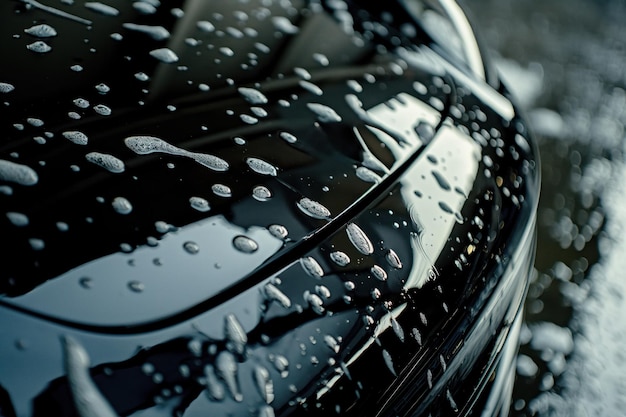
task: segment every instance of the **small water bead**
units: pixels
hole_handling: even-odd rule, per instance
[[[304,89],[313,94],[317,96],[319,96],[323,95],[323,90],[318,86],[310,82],[305,80],[301,80],[300,82],[299,80],[299,85]]]
[[[57,222],[56,225],[57,229],[62,232],[65,232],[69,230],[69,226],[67,223],[63,222]]]
[[[208,33],[215,31],[215,27],[211,22],[204,20],[196,22],[196,27],[203,32]]]
[[[269,200],[272,196],[272,194],[270,190],[266,187],[262,186],[256,186],[253,190],[252,194],[255,199],[262,202],[265,201]]]
[[[157,9],[154,5],[144,1],[133,2],[133,8],[139,12],[147,15],[156,13]]]
[[[192,254],[197,254],[199,251],[199,245],[196,243],[192,241],[188,241],[183,244],[183,247],[184,249],[187,253]]]
[[[14,90],[15,88],[12,84],[4,82],[0,82],[0,93],[8,93]]]
[[[119,10],[113,7],[103,3],[99,2],[85,2],[84,7],[98,13],[108,16],[116,16],[119,14]]]
[[[319,121],[327,123],[336,122],[341,122],[342,118],[337,114],[335,110],[325,105],[318,103],[307,103],[307,107],[314,113],[317,115]]]
[[[27,49],[34,52],[39,53],[46,53],[52,50],[52,49],[49,45],[42,41],[37,41],[27,45]]]
[[[129,281],[127,285],[130,290],[137,293],[143,292],[145,288],[145,286],[142,282],[135,280],[131,281]]]
[[[247,165],[255,172],[264,175],[277,176],[277,170],[274,166],[269,163],[258,158],[251,157],[246,159]]]
[[[282,139],[289,143],[295,143],[297,140],[297,138],[293,135],[287,132],[281,132],[279,135]]]
[[[112,155],[96,152],[89,152],[85,157],[88,161],[102,167],[113,173],[119,173],[124,172],[125,168],[124,162]]]
[[[45,38],[57,36],[57,31],[51,26],[47,24],[38,24],[40,25],[35,25],[31,27],[24,30],[24,32],[30,35],[41,38]]]
[[[44,125],[44,123],[42,119],[31,117],[30,117],[26,119],[27,123],[35,127],[40,127]]]
[[[202,212],[206,212],[210,210],[210,206],[208,201],[206,199],[199,197],[194,196],[189,199],[189,200],[191,207],[198,211]]]
[[[70,141],[75,144],[80,145],[87,145],[88,143],[88,138],[84,133],[77,131],[67,131],[62,133],[62,136]]]
[[[14,226],[19,227],[24,227],[28,225],[29,224],[29,220],[27,216],[25,214],[16,212],[8,212],[7,211],[6,216],[8,219]]]
[[[305,301],[311,308],[314,312],[320,315],[324,314],[325,310],[322,298],[318,295],[307,290],[304,292],[303,297]]]
[[[268,230],[269,230],[270,234],[278,239],[284,240],[288,235],[288,231],[286,227],[282,225],[274,224],[269,226]]]
[[[287,308],[291,307],[292,303],[290,298],[274,285],[268,282],[264,287],[265,298],[269,301],[275,301],[279,303],[282,307]]]
[[[232,190],[227,185],[221,184],[213,184],[211,188],[214,194],[220,197],[227,198],[232,196]]]
[[[0,159],[0,181],[7,181],[26,186],[31,186],[37,184],[38,180],[38,175],[33,169],[25,165],[16,163],[9,161]]]
[[[361,253],[365,255],[371,255],[374,251],[373,245],[365,233],[360,227],[353,223],[349,223],[346,227],[346,231],[349,239],[356,249]]]
[[[356,169],[356,176],[363,181],[370,183],[374,183],[374,184],[378,183],[382,180],[380,176],[369,168],[362,166],[361,166]]]
[[[89,107],[90,106],[90,102],[87,100],[82,98],[78,98],[73,100],[74,105],[78,106],[77,107],[85,109]]]
[[[151,51],[149,53],[152,57],[164,63],[173,63],[178,62],[179,59],[175,52],[168,48],[159,48]]]
[[[91,289],[93,286],[93,279],[89,277],[81,277],[79,280],[79,285],[85,289]]]
[[[241,113],[240,118],[244,123],[252,125],[253,125],[259,122],[257,118],[247,114],[242,114]]]
[[[266,96],[258,90],[253,88],[245,87],[238,88],[238,92],[243,96],[245,100],[252,104],[265,104],[269,102]]]
[[[42,239],[36,238],[32,238],[28,239],[29,244],[34,251],[40,251],[44,249],[45,247],[45,243]]]
[[[254,113],[254,115],[257,117],[263,118],[268,116],[268,112],[264,109],[261,107],[254,106],[249,109]]]
[[[310,217],[317,219],[330,219],[331,213],[326,207],[319,203],[310,199],[305,197],[298,201],[297,204],[298,208],[304,213]]]
[[[126,198],[122,197],[117,197],[113,199],[112,205],[115,211],[120,214],[126,215],[132,212],[133,207],[132,206],[132,205]]]
[[[350,260],[349,256],[345,253],[340,251],[335,251],[330,253],[330,258],[333,262],[339,266],[343,267],[349,264]]]
[[[385,270],[381,267],[379,265],[375,265],[371,267],[370,271],[375,278],[381,281],[386,281],[387,279],[387,274]]]
[[[318,53],[314,53],[312,56],[314,60],[322,66],[328,66],[330,63],[329,59],[324,54]]]
[[[241,252],[250,254],[256,252],[258,249],[258,243],[252,239],[246,236],[242,235],[237,235],[233,240],[233,244],[235,248]]]

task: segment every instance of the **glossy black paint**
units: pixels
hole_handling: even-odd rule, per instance
[[[23,2],[3,3],[0,50],[15,63],[0,67],[0,81],[15,88],[2,95],[0,160],[28,166],[38,174],[36,184],[24,185],[3,170],[0,206],[8,215],[1,218],[3,265],[0,275],[0,315],[6,334],[1,350],[0,386],[8,393],[0,410],[9,415],[75,415],[60,336],[77,340],[91,358],[90,378],[119,415],[331,415],[465,415],[505,405],[511,358],[519,329],[520,312],[534,253],[534,223],[538,189],[537,154],[526,128],[508,98],[489,87],[426,35],[395,2],[380,10],[336,2],[283,5],[190,2],[158,6],[154,14],[141,14],[131,3],[117,2],[118,16],[98,14],[77,4],[62,9],[93,22],[89,25],[59,17]],[[46,54],[25,48],[37,39],[22,31],[44,21],[58,30]],[[129,144],[138,136],[157,137],[179,149],[147,154],[136,153]],[[122,172],[112,172],[85,159],[89,151],[112,155],[124,162]],[[123,24],[163,25],[171,36],[158,41]],[[179,62],[162,63],[149,52],[166,46],[175,51]],[[86,146],[68,140],[63,133],[78,131],[89,137]],[[116,197],[125,197],[133,206],[128,213],[113,208]],[[191,197],[205,198],[211,209],[201,212],[190,205]],[[229,164],[208,166],[197,155],[214,155]],[[235,247],[238,236],[252,238],[257,246]],[[330,258],[338,250],[351,259],[345,266]],[[253,193],[257,186],[267,187],[272,197]],[[229,186],[230,196],[219,190],[214,184]]]

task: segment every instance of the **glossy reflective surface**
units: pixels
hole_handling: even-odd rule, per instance
[[[109,9],[98,3],[64,6],[70,18],[21,3],[6,3],[3,53],[21,57],[14,68],[3,68],[1,81],[7,85],[2,130],[9,139],[0,149],[2,192],[5,267],[1,273],[2,315],[16,344],[1,347],[7,370],[0,379],[19,415],[74,414],[76,398],[89,397],[120,414],[241,414],[266,415],[309,414],[391,415],[408,413],[440,415],[471,410],[498,361],[523,297],[533,253],[534,214],[538,185],[534,147],[508,99],[441,55],[416,22],[407,21],[398,3],[383,11],[336,2],[286,5],[274,3],[216,5],[190,1],[175,8],[134,3]],[[33,20],[48,22],[52,29],[28,26]],[[52,50],[30,43],[33,33]],[[463,390],[470,378],[478,390]],[[36,374],[26,371],[36,362]]]

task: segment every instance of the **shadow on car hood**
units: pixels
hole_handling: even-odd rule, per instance
[[[9,238],[3,241],[5,261],[0,283],[4,303],[54,320],[84,327],[156,329],[162,319],[189,314],[198,306],[209,308],[299,261],[305,273],[316,275],[319,266],[302,256],[386,193],[437,133],[455,87],[431,60],[427,47],[413,53],[413,61],[383,53],[366,39],[347,34],[325,13],[291,16],[283,9],[272,10],[272,18],[255,17],[247,32],[237,29],[237,15],[225,9],[217,28],[201,18],[204,7],[196,1],[196,10],[179,19],[159,17],[166,27],[147,24],[158,19],[121,7],[118,15],[106,10],[77,10],[91,16],[92,27],[74,19],[61,18],[7,2],[4,15],[12,18],[4,30],[20,33],[14,44],[3,45],[3,55],[16,56],[14,69],[3,72],[7,107],[2,129],[7,139],[0,148],[1,205],[6,209],[1,226]],[[27,25],[35,19],[52,23],[59,35],[45,38],[45,27]],[[448,180],[435,173],[436,183],[445,188]],[[476,165],[479,157],[469,151],[465,157]],[[320,31],[333,35],[317,40]],[[93,36],[103,30],[111,36]]]

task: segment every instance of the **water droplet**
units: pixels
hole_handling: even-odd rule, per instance
[[[350,259],[348,255],[343,252],[339,251],[335,251],[330,254],[330,259],[337,265],[342,267],[347,265],[350,263]]]
[[[322,268],[318,262],[312,257],[308,256],[309,257],[304,257],[300,259],[300,264],[306,273],[312,277],[318,279],[323,278],[324,272]]]
[[[425,95],[428,93],[428,89],[423,83],[416,81],[413,83],[413,87],[416,92],[421,95]]]
[[[286,227],[282,225],[274,224],[269,226],[268,230],[269,230],[270,234],[278,239],[284,240],[288,235],[288,231]]]
[[[0,82],[0,93],[8,93],[14,90],[15,88],[12,84],[4,82]]]
[[[34,238],[30,238],[32,239],[28,239],[28,241],[30,245],[33,250],[38,251],[43,250],[45,247],[45,243],[42,239]]]
[[[78,106],[77,107],[85,109],[89,107],[90,106],[90,102],[87,100],[82,98],[78,98],[73,100],[74,105]]]
[[[252,104],[265,104],[269,102],[265,95],[258,90],[253,88],[243,87],[239,87],[238,91],[246,100]]]
[[[187,253],[192,254],[197,254],[199,251],[199,245],[196,243],[192,241],[188,241],[183,244],[183,247],[184,249]]]
[[[314,60],[323,66],[328,66],[329,64],[330,63],[328,58],[323,54],[319,53],[314,53],[312,56]]]
[[[52,49],[49,45],[42,41],[36,41],[32,43],[28,45],[27,44],[27,49],[37,53],[46,53],[52,50]]]
[[[126,198],[122,197],[117,197],[113,199],[112,205],[114,209],[117,213],[125,215],[131,213],[132,209],[132,205],[131,204]]]
[[[298,201],[297,205],[300,210],[307,215],[313,218],[320,219],[329,219],[331,215],[330,211],[326,207],[319,203],[310,199],[305,197]]]
[[[389,265],[394,268],[398,269],[402,269],[403,266],[401,261],[396,253],[393,249],[389,249],[386,255],[386,259]]]
[[[401,342],[404,342],[405,338],[405,334],[403,329],[394,317],[391,317],[391,323],[393,331]]]
[[[299,28],[292,23],[289,19],[283,16],[272,16],[272,22],[275,28],[280,31],[286,34],[295,34],[299,32]]]
[[[230,188],[226,185],[222,184],[213,184],[211,188],[214,194],[220,197],[227,198],[231,197],[232,196],[232,192]]]
[[[135,280],[127,282],[128,287],[131,291],[139,293],[142,292],[145,288],[144,284],[142,282]]]
[[[271,357],[270,355],[270,360],[273,364],[275,368],[280,374],[282,378],[284,378],[288,376],[288,371],[289,363],[288,359],[284,356],[280,355],[272,355]]]
[[[303,295],[304,299],[314,312],[320,315],[324,314],[325,310],[323,305],[323,301],[319,295],[312,293],[306,290]]]
[[[237,375],[238,370],[237,363],[233,354],[227,351],[223,351],[216,357],[215,364],[217,371],[228,388],[230,394],[235,401],[240,402],[244,399],[239,390]]]
[[[57,31],[51,26],[46,24],[40,24],[31,27],[24,30],[24,32],[28,34],[36,37],[43,38],[53,37],[57,35]]]
[[[349,239],[356,249],[361,253],[365,255],[371,255],[374,250],[373,246],[371,242],[365,233],[360,227],[353,223],[349,223],[346,227],[346,231]]]
[[[262,366],[256,366],[254,370],[254,378],[258,390],[265,402],[269,405],[274,399],[274,386],[268,370]]]
[[[256,117],[246,114],[242,114],[241,113],[240,118],[244,123],[252,125],[258,123],[258,119]]]
[[[290,298],[285,294],[281,290],[271,283],[267,283],[264,287],[265,298],[269,301],[274,301],[278,302],[281,306],[285,308],[289,308],[292,304]]]
[[[139,12],[147,15],[156,13],[157,9],[154,5],[149,3],[145,1],[138,1],[133,3],[133,8]],[[156,3],[157,5],[161,3]]]
[[[27,118],[27,123],[35,127],[40,127],[44,125],[44,121],[38,118],[34,118],[30,117],[31,118]]]
[[[253,190],[252,194],[255,199],[259,201],[265,201],[269,200],[272,196],[271,192],[270,191],[267,187],[261,186],[256,186]]]
[[[25,214],[16,212],[8,212],[7,211],[6,216],[13,225],[17,227],[24,227],[28,225],[29,224],[29,220],[27,216]]]
[[[264,405],[259,408],[259,409],[256,417],[275,417],[275,413],[273,408],[268,405]]]
[[[73,143],[80,145],[87,145],[88,141],[88,137],[83,133],[78,131],[67,131],[62,133],[62,136],[67,139]]]
[[[104,15],[111,16],[117,16],[120,11],[113,7],[103,3],[99,2],[86,2],[84,5],[86,8]]]
[[[375,265],[371,267],[370,271],[375,278],[381,281],[386,281],[387,279],[387,274],[385,270],[381,267],[379,265]]]
[[[299,80],[299,85],[304,89],[317,96],[319,96],[323,95],[323,90],[318,86],[308,81],[302,80],[300,82]]]
[[[152,50],[148,53],[156,59],[164,63],[174,63],[179,60],[178,56],[172,50],[168,48],[160,48]]]
[[[98,114],[104,116],[109,116],[112,112],[112,110],[107,106],[102,104],[98,104],[93,107],[94,111]]]
[[[357,177],[363,181],[371,183],[378,183],[381,181],[381,177],[376,173],[367,167],[361,166],[356,169],[356,173]]]
[[[383,349],[382,352],[383,358],[385,363],[387,367],[393,375],[394,377],[398,375],[397,374],[394,368],[394,366],[392,358],[389,352],[385,349]]]
[[[296,67],[292,70],[294,70],[294,73],[304,80],[310,80],[311,78],[311,74],[305,69],[300,67]]]
[[[442,174],[437,171],[433,171],[431,172],[440,187],[444,190],[448,191],[452,189],[451,185],[450,184],[442,175]]]
[[[258,249],[258,243],[252,239],[246,236],[242,235],[237,235],[233,240],[233,244],[235,248],[241,252],[246,253],[255,253]]]
[[[435,134],[435,128],[427,122],[421,120],[415,128],[415,131],[422,141],[426,143],[430,142],[433,138]]]
[[[225,337],[228,342],[229,349],[240,355],[244,354],[245,348],[248,340],[247,335],[241,324],[237,318],[234,314],[229,314],[225,316],[224,323],[224,333]]]
[[[340,122],[342,119],[333,109],[325,105],[318,103],[307,103],[307,107],[313,112],[317,115],[319,121],[328,123],[333,122]]]
[[[287,132],[281,132],[280,135],[280,137],[284,140],[289,143],[295,143],[297,140],[297,138],[293,135]]]
[[[454,210],[446,203],[442,201],[441,200],[438,204],[441,209],[445,212],[449,214],[453,214],[454,212]]]
[[[38,175],[33,169],[27,166],[9,161],[0,159],[0,181],[4,181],[13,182],[21,185],[30,186],[35,185],[38,181]]]
[[[222,401],[225,397],[226,392],[224,387],[219,379],[215,373],[214,368],[210,365],[206,365],[204,369],[204,373],[206,378],[207,383],[206,388],[206,393],[209,398],[214,401]]]
[[[192,208],[201,212],[206,212],[210,210],[210,206],[208,201],[205,199],[200,197],[196,197],[194,196],[189,199],[190,204]]]
[[[97,152],[89,152],[85,157],[88,161],[95,164],[100,166],[105,169],[113,173],[119,173],[124,172],[125,168],[123,161],[111,155]]]
[[[264,175],[277,176],[277,170],[274,166],[269,163],[258,158],[251,157],[246,159],[247,165],[255,172]]]
[[[197,28],[201,30],[202,32],[209,33],[215,31],[215,27],[211,22],[204,20],[202,21],[198,21],[196,24]]]
[[[325,335],[324,337],[324,341],[326,345],[327,346],[335,353],[339,353],[340,347],[338,342],[333,336],[329,335]]]

